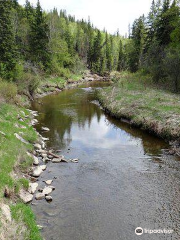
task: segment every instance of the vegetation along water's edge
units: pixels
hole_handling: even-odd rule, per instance
[[[147,80],[148,76],[145,76],[140,73],[133,74],[124,72],[119,74],[117,79],[115,83],[111,86],[98,91],[98,99],[105,111],[109,114],[119,119],[127,119],[130,124],[134,126],[139,127],[160,137],[167,141],[169,140],[172,147],[169,153],[179,155],[180,153],[179,143],[180,133],[180,98],[179,94],[175,94],[162,89],[158,89],[152,84],[146,84],[151,79]]]
[[[38,198],[50,198],[50,196],[47,197],[42,193],[37,194],[36,190],[38,190],[38,177],[47,169],[46,162],[52,160],[52,156],[58,157],[52,153],[45,150],[47,140],[40,135],[33,126],[38,123],[37,117],[39,113],[26,109],[29,104],[29,99],[34,100],[24,95],[18,95],[17,88],[13,83],[2,82],[0,88],[5,90],[1,92],[0,107],[0,145],[0,179],[1,183],[0,192],[0,206],[1,210],[0,214],[1,218],[0,237],[3,240],[12,239],[28,239],[35,240],[42,239],[41,237],[40,230],[41,226],[37,226],[30,204],[34,197]],[[77,79],[64,80],[61,86],[55,84],[56,79],[51,78],[51,87],[46,87],[50,85],[49,81],[45,80],[35,93],[33,98],[42,97],[48,94],[58,93],[66,88],[74,87],[81,83],[93,81],[106,81],[109,79],[92,73],[87,70],[81,75],[79,75]],[[63,161],[63,159],[55,159],[54,162]],[[44,160],[42,161],[38,160],[40,156]],[[43,131],[49,131],[45,127]]]

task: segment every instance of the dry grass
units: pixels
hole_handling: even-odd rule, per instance
[[[170,139],[176,139],[180,137],[180,95],[167,92],[159,89],[147,83],[148,81],[141,76],[143,75],[135,74],[123,73],[118,81],[112,86],[99,92],[98,96],[101,103],[104,108],[112,115],[118,118],[126,118],[130,120],[131,124],[137,125],[144,129],[148,130],[163,138]]]

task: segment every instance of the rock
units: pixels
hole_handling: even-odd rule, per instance
[[[40,144],[36,143],[35,145],[34,143],[34,147],[38,150],[41,150],[42,149]]]
[[[45,198],[45,194],[41,193],[37,193],[35,197],[36,200],[41,200]]]
[[[48,152],[45,150],[41,149],[36,151],[41,154],[46,154]]]
[[[38,229],[41,230],[43,229],[43,226],[39,225],[37,225]]]
[[[29,186],[28,192],[32,194],[34,194],[38,186],[38,183],[30,183]]]
[[[19,135],[17,133],[13,134],[15,135],[15,137],[23,143],[28,144],[28,142]]]
[[[42,193],[45,195],[48,195],[53,191],[51,187],[47,186],[49,187],[46,187],[44,188]]]
[[[68,159],[67,161],[64,157],[63,159],[62,157],[61,162],[65,162],[68,163]]]
[[[32,121],[31,119],[31,125],[33,126],[37,124],[38,122],[38,120],[37,119],[33,119]]]
[[[50,129],[46,127],[42,127],[42,130],[45,131],[50,131]]]
[[[4,136],[6,136],[6,134],[4,132],[0,131],[0,134]]]
[[[34,159],[33,164],[35,165],[39,165],[39,159],[35,156],[33,154],[33,161]]]
[[[35,165],[39,165],[39,159],[35,156],[32,154],[28,152],[27,153],[28,156],[33,158],[33,164]]]
[[[50,196],[45,196],[45,199],[49,202],[50,202],[54,199]]]
[[[34,168],[32,175],[34,177],[39,177],[43,171],[41,166],[37,166],[39,167]]]
[[[60,158],[54,158],[52,161],[52,163],[59,163],[63,160]]]
[[[47,154],[45,153],[44,153],[40,155],[44,158],[47,158]]]
[[[2,213],[6,218],[10,223],[12,221],[10,207],[8,205],[4,204],[2,204],[1,207]]]
[[[45,141],[49,141],[49,138],[42,137],[42,140]]]
[[[53,181],[54,180],[48,180],[44,182],[48,185],[51,185]]]
[[[33,199],[33,195],[23,189],[21,189],[19,193],[19,196],[24,203],[28,203],[32,201]]]
[[[45,171],[47,167],[46,165],[42,165],[39,167],[43,170],[41,171]]]
[[[78,163],[79,159],[71,159],[71,162],[76,163]]]
[[[51,185],[51,186],[48,187],[51,188],[54,192],[55,188],[55,187]]]

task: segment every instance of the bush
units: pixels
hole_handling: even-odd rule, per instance
[[[5,81],[0,80],[0,96],[4,98],[5,100],[5,101],[9,102],[10,101],[15,101],[15,100],[17,93],[17,87],[14,83],[10,83]]]
[[[21,93],[29,93],[32,97],[35,91],[38,87],[40,82],[40,77],[37,75],[33,74],[29,72],[25,73],[17,80],[18,90]]]

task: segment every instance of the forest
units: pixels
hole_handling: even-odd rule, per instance
[[[128,36],[126,37],[121,36],[118,30],[116,34],[109,34],[105,29],[102,31],[93,26],[90,20],[76,20],[74,16],[68,15],[65,10],[58,11],[55,7],[51,12],[45,12],[41,7],[39,0],[36,7],[35,7],[27,0],[25,6],[19,5],[17,0],[0,1],[0,53],[0,77],[9,81],[13,81],[19,85],[28,87],[31,92],[36,88],[38,76],[46,74],[68,78],[72,72],[75,73],[84,66],[101,75],[114,71],[122,71],[127,70],[132,72],[141,71],[145,74],[151,74],[156,84],[164,83],[171,89],[178,92],[180,70],[179,66],[180,62],[180,50],[179,46],[180,40],[180,9],[177,0],[152,1],[151,9],[147,17],[143,15],[136,19],[130,28]]]

